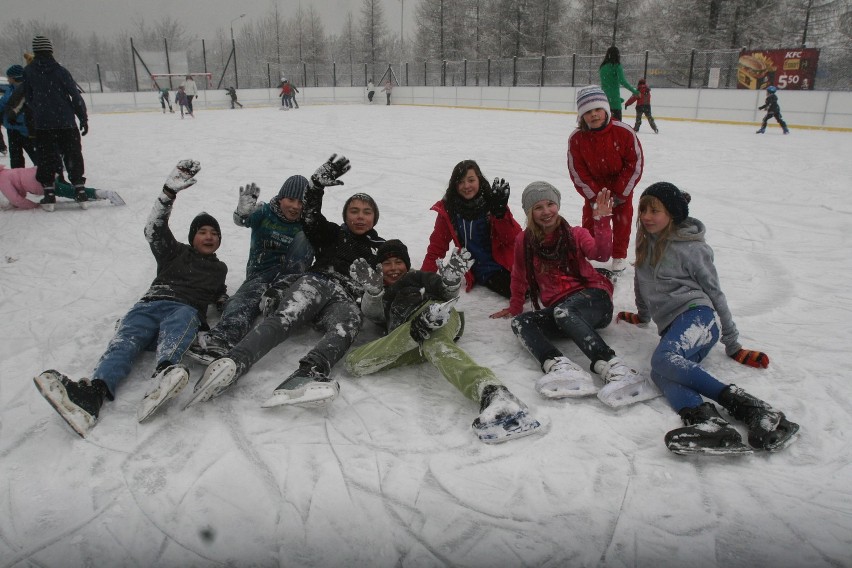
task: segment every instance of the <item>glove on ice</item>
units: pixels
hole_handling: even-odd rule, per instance
[[[731,357],[741,364],[756,368],[767,368],[769,364],[769,357],[763,352],[744,349],[741,349],[731,356]]]

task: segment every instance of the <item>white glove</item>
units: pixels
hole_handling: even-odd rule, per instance
[[[197,181],[194,177],[200,170],[200,162],[192,160],[181,160],[169,175],[165,182],[163,189],[174,194],[194,185]]]
[[[422,311],[417,317],[412,320],[410,328],[410,335],[416,342],[420,344],[431,336],[431,331],[442,327],[449,322],[452,309],[459,298],[454,298],[446,302],[430,304],[428,308]]]
[[[377,296],[383,291],[383,275],[380,269],[371,267],[366,259],[362,258],[357,258],[351,265],[349,271],[351,279],[361,285],[367,293],[373,296]]]
[[[437,262],[438,274],[440,275],[445,286],[451,288],[459,286],[464,276],[470,269],[475,261],[472,257],[470,252],[463,248],[453,250],[448,261],[445,264],[441,258]]]
[[[202,331],[197,333],[197,335],[195,339],[195,343],[202,349],[207,349],[207,344],[208,332]]]
[[[240,186],[239,191],[239,199],[238,206],[236,210],[237,216],[246,217],[252,213],[256,209],[257,203],[257,199],[260,193],[260,188],[254,183],[250,183],[245,186]]]

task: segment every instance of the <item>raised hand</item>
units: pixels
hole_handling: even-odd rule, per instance
[[[466,273],[470,270],[475,261],[472,257],[470,252],[463,248],[453,250],[448,261],[445,264],[442,259],[438,259],[437,263],[438,273],[441,277],[444,285],[450,288],[458,286]]]
[[[489,203],[489,208],[491,212],[495,217],[502,218],[505,214],[510,194],[510,184],[502,178],[495,178],[491,186],[491,193]]]
[[[260,188],[254,183],[250,183],[244,186],[240,186],[239,191],[239,199],[238,206],[236,211],[239,216],[248,216],[253,212],[257,204],[257,199],[260,193]]]
[[[181,160],[168,176],[163,188],[165,192],[176,194],[198,182],[194,177],[200,170],[200,162],[192,160]]]
[[[741,364],[756,368],[767,368],[769,364],[769,358],[765,353],[758,351],[743,349],[741,349],[734,354],[730,356]]]
[[[315,186],[326,187],[339,185],[343,185],[343,182],[337,179],[350,170],[350,163],[348,159],[342,156],[337,159],[337,154],[333,154],[328,160],[317,169],[311,177],[311,181]]]
[[[365,258],[357,258],[350,266],[349,272],[352,279],[363,287],[366,292],[372,296],[377,296],[383,291],[383,276],[381,271],[373,268]]]
[[[611,216],[614,203],[610,190],[604,187],[597,195],[593,204],[594,218],[598,219],[602,217]]]

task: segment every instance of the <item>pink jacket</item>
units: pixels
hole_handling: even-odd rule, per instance
[[[27,194],[43,195],[44,190],[41,183],[36,180],[37,167],[8,169],[4,165],[0,164],[0,191],[7,198],[13,207],[24,209],[30,209],[38,207],[38,203],[27,199]]]

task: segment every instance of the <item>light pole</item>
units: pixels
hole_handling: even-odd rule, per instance
[[[244,13],[230,21],[230,28],[232,47],[232,52],[234,64],[235,88],[239,89],[237,66],[237,58],[236,54],[234,34],[233,29],[233,23],[238,20],[246,16],[246,14]]]
[[[405,0],[400,0],[401,4],[401,8],[400,31],[400,41],[401,53],[404,53],[404,31],[403,33],[404,27],[404,4]]]

